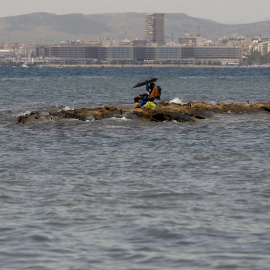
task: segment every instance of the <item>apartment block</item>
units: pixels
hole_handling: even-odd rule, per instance
[[[162,13],[148,13],[150,14],[146,14],[145,23],[145,30],[146,41],[150,46],[150,44],[163,45],[165,44],[164,27],[164,14]]]

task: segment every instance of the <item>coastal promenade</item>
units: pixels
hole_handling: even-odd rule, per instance
[[[63,65],[55,64],[40,64],[39,67],[54,67],[58,68],[71,67],[83,67],[87,68],[92,67],[112,67],[121,68],[125,67],[128,68],[132,67],[151,68],[234,68],[238,67],[243,68],[270,68],[270,65],[249,65],[251,66],[243,65],[196,65],[190,64],[186,65],[180,64],[151,64],[153,65],[147,64],[140,65],[130,64],[93,64],[73,65],[67,64]]]

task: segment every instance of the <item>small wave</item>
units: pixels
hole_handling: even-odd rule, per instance
[[[182,105],[186,104],[178,97],[175,97],[175,98],[169,101],[169,103],[173,103]]]
[[[123,121],[127,121],[131,120],[131,119],[124,116],[122,117],[114,117],[116,116],[108,118],[108,119],[112,120]]]
[[[122,118],[118,118],[116,119],[126,121],[131,120],[125,117],[120,117]],[[115,117],[114,116],[114,118],[115,118]]]

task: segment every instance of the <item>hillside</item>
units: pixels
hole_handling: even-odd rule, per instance
[[[101,14],[94,14],[90,15],[78,14],[58,15],[50,13],[32,13],[24,15],[0,18],[0,42],[17,43],[47,43],[52,44],[67,40],[95,40],[101,37],[107,37],[119,39],[131,38],[132,39],[144,39],[144,35],[145,13],[123,13]],[[194,34],[199,32],[209,39],[215,39],[222,36],[245,35],[253,36],[260,35],[270,36],[270,20],[255,23],[234,25],[228,25],[209,20],[192,17],[182,13],[170,13],[165,15],[165,35],[168,42],[174,37],[174,41],[178,36],[188,32]]]

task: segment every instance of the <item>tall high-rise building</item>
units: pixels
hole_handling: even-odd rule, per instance
[[[163,45],[165,44],[164,29],[164,13],[148,13],[150,14],[146,14],[145,27],[146,38],[146,42],[149,44],[151,43],[155,43],[158,45]]]

